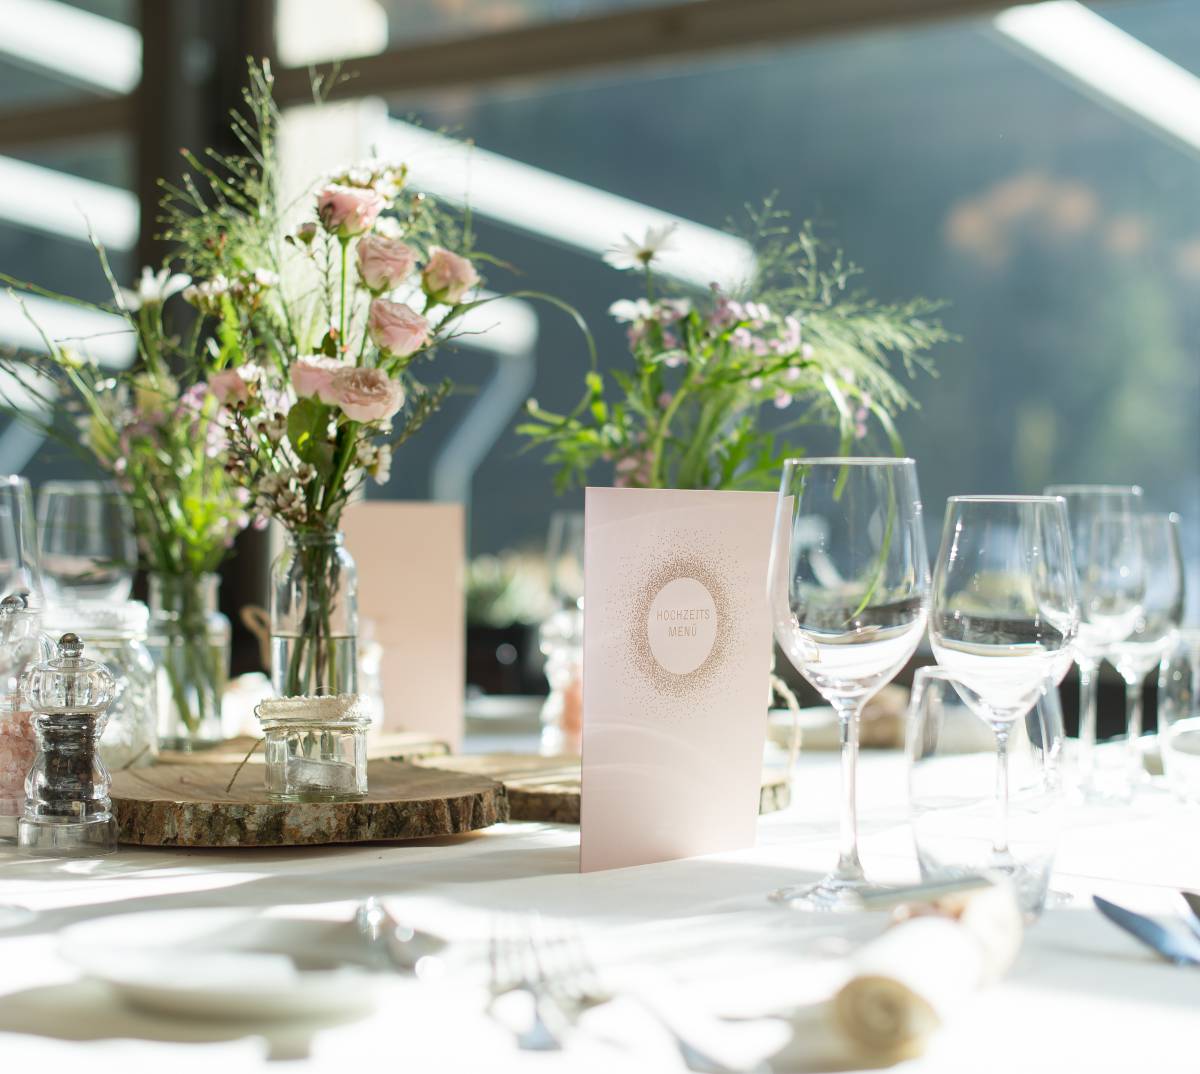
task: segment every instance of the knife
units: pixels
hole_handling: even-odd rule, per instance
[[[1193,932],[1200,938],[1200,896],[1194,892],[1185,891],[1180,893],[1184,900],[1188,910],[1185,919]]]
[[[1139,914],[1112,903],[1098,896],[1093,896],[1094,905],[1111,921],[1157,952],[1160,956],[1177,965],[1200,965],[1200,940],[1191,935],[1170,930],[1147,916]]]

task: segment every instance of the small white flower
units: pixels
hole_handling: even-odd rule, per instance
[[[369,471],[376,482],[380,485],[386,484],[390,477],[392,458],[391,452],[385,449],[377,452],[375,464]]]
[[[184,274],[172,274],[168,268],[161,269],[156,273],[147,265],[142,271],[136,290],[121,289],[121,295],[128,310],[135,312],[146,306],[160,305],[169,298],[187,288],[191,282],[191,277]]]
[[[604,262],[619,270],[648,268],[659,253],[672,248],[671,237],[678,225],[673,222],[664,225],[647,227],[643,238],[639,241],[625,233],[620,241],[602,255]]]
[[[646,299],[640,298],[635,300],[625,299],[615,301],[609,308],[608,312],[614,319],[621,323],[634,323],[648,319],[652,314],[652,306]]]

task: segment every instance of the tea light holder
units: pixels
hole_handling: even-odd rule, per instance
[[[115,678],[104,664],[83,658],[84,645],[75,633],[62,634],[54,657],[27,670],[20,685],[25,705],[33,713],[32,720],[39,748],[26,784],[27,800],[18,828],[18,847],[39,855],[88,856],[114,852],[117,848],[117,825],[109,799],[110,777],[96,750],[116,688]]]
[[[273,800],[291,802],[345,801],[364,798],[367,793],[367,763],[366,734],[371,723],[370,706],[357,694],[276,698],[262,701],[254,710],[263,730],[267,794]]]

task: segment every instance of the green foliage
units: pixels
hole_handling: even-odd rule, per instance
[[[546,453],[560,489],[583,482],[594,466],[613,463],[618,485],[704,489],[773,489],[783,459],[798,452],[792,436],[803,426],[818,425],[836,429],[841,453],[850,453],[874,418],[896,451],[901,447],[891,418],[915,401],[889,368],[897,360],[908,377],[933,370],[927,351],[952,338],[935,317],[939,304],[920,299],[891,304],[878,302],[850,286],[860,270],[837,249],[824,246],[808,222],[796,230],[769,199],[761,210],[748,210],[751,240],[756,256],[756,271],[737,298],[716,290],[702,302],[683,295],[666,295],[653,271],[653,250],[638,255],[645,266],[646,298],[613,305],[614,315],[630,324],[632,368],[587,372],[583,398],[568,415],[550,412],[531,399],[518,431]],[[762,428],[760,412],[769,405],[788,412],[791,419],[775,432]]]

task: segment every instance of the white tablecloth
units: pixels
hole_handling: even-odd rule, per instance
[[[0,936],[0,1072],[27,1072],[255,1069],[270,1055],[295,1071],[615,1070],[611,1054],[598,1059],[583,1044],[560,1053],[517,1052],[510,1035],[483,1016],[479,983],[452,975],[434,986],[388,977],[376,1010],[354,1023],[268,1032],[253,1024],[218,1027],[171,1021],[127,1011],[59,956],[56,934],[65,926],[98,915],[171,908],[308,906],[347,915],[365,895],[387,895],[409,920],[466,943],[486,937],[497,912],[538,910],[548,922],[567,917],[582,932],[603,972],[645,974],[645,984],[672,996],[758,993],[761,1001],[822,985],[830,930],[862,926],[797,914],[764,903],[767,890],[823,873],[835,860],[837,758],[814,754],[801,759],[793,808],[761,820],[757,848],[730,854],[589,875],[577,873],[578,829],[544,824],[509,824],[457,839],[399,845],[236,851],[125,850],[105,860],[48,863],[0,849],[0,902],[19,903],[38,912],[32,925]],[[1058,859],[1053,887],[1077,896],[1070,905],[1049,910],[1028,933],[1018,965],[1005,981],[968,1004],[922,1058],[897,1069],[967,1074],[984,1071],[1198,1071],[1200,969],[1166,965],[1100,917],[1089,904],[1093,891],[1146,913],[1177,914],[1179,888],[1200,888],[1200,815],[1153,791],[1129,808],[1074,807]],[[917,873],[906,822],[903,759],[878,752],[862,757],[860,825],[865,866],[876,881],[912,881]],[[626,1055],[619,1070],[683,1070],[673,1054]],[[720,929],[709,920],[681,928],[671,921],[713,913],[736,928]],[[666,952],[652,948],[656,937],[671,937]],[[628,954],[646,943],[642,965]]]

